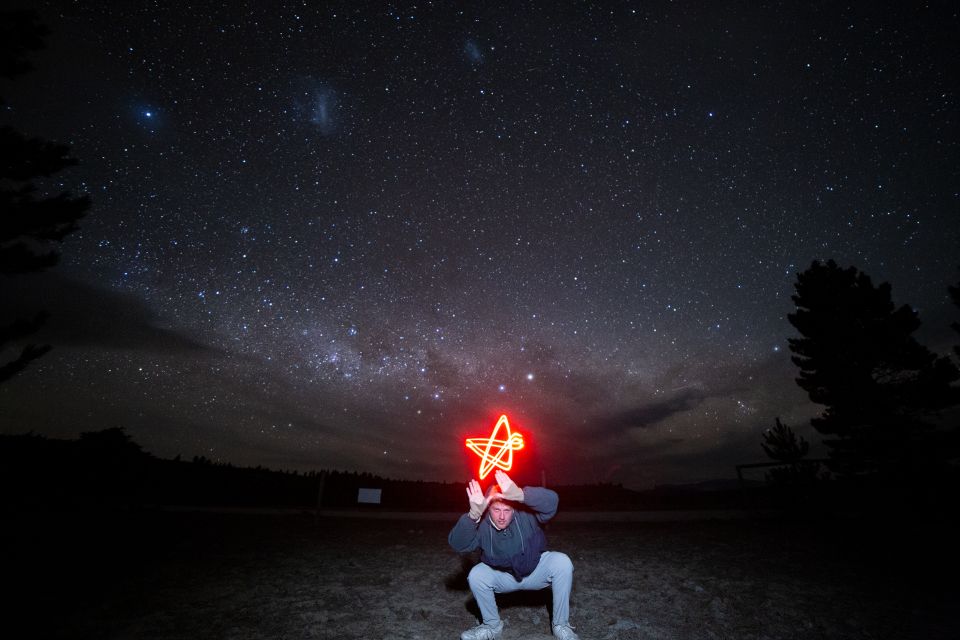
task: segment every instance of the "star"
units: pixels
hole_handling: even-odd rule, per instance
[[[513,459],[513,451],[522,449],[524,445],[522,435],[518,433],[511,434],[509,422],[507,416],[503,413],[496,424],[489,438],[471,438],[466,440],[466,446],[481,458],[479,476],[482,481],[494,467],[499,468],[508,472],[512,467]],[[496,439],[501,427],[506,430],[505,439]]]

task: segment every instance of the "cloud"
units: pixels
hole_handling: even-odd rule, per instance
[[[691,410],[695,408],[708,398],[701,388],[690,387],[681,390],[678,394],[666,399],[646,403],[623,410],[599,421],[598,426],[600,431],[618,433],[635,428],[649,428],[674,416]]]
[[[187,333],[161,326],[161,320],[144,302],[130,294],[101,288],[68,278],[55,270],[43,273],[0,279],[0,298],[4,311],[0,322],[5,323],[17,317],[23,318],[32,317],[45,310],[50,316],[39,332],[30,337],[31,342],[45,342],[54,345],[112,348],[158,352],[213,352],[212,348],[201,343]]]
[[[699,478],[691,478],[699,480],[736,477],[735,467],[739,464],[768,461],[760,446],[762,439],[762,429],[749,429],[742,431],[728,430],[720,433],[717,440],[701,448],[682,448],[663,454],[659,461],[665,476],[679,478],[690,477],[692,468],[699,470]]]

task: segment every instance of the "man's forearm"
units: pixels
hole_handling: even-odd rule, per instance
[[[463,514],[448,535],[448,542],[453,549],[459,553],[464,553],[472,551],[477,548],[477,539],[479,523],[470,518],[470,514]]]
[[[524,487],[524,505],[538,514],[538,518],[542,523],[553,517],[556,513],[558,508],[559,498],[556,492],[542,487]]]

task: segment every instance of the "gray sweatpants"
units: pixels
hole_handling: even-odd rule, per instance
[[[494,593],[506,593],[521,590],[538,590],[552,585],[553,605],[553,614],[552,625],[569,624],[569,598],[572,586],[573,565],[568,556],[562,552],[546,551],[541,554],[540,560],[534,571],[519,582],[509,573],[496,570],[481,562],[474,566],[468,576],[468,583],[479,607],[485,624],[495,624],[500,620]]]

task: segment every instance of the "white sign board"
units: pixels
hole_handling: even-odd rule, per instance
[[[381,500],[381,489],[365,488],[359,488],[357,502],[363,504],[380,504]]]

